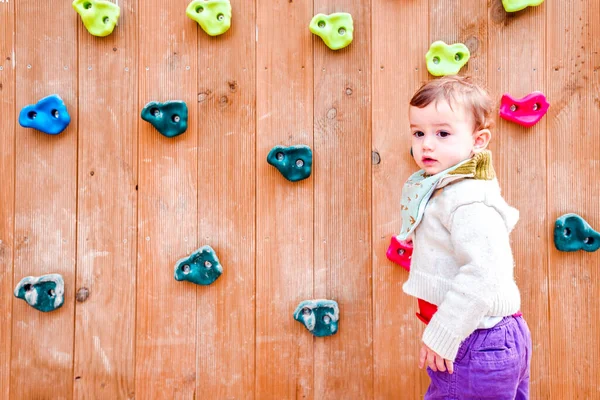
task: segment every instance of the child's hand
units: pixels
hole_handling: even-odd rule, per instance
[[[444,372],[447,370],[449,374],[453,374],[453,362],[449,360],[445,359],[436,353],[427,346],[423,344],[420,351],[419,368],[422,369],[427,361],[427,365],[431,370],[436,371]]]

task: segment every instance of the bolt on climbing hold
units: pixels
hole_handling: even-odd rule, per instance
[[[163,103],[159,102],[149,102],[143,109],[141,113],[141,118],[146,121],[152,124],[160,133],[169,138],[177,136],[185,132],[187,128],[188,109],[186,103],[182,101],[177,100],[173,101],[168,101]]]
[[[410,267],[413,251],[413,245],[412,241],[408,240],[399,240],[396,236],[392,236],[390,244],[386,253],[387,258],[391,261],[401,266],[408,271],[410,271]]]
[[[197,22],[206,33],[211,36],[216,36],[224,33],[231,27],[232,9],[229,0],[194,0],[188,4],[186,11],[186,15],[191,19]]]
[[[320,37],[329,48],[333,50],[341,49],[348,46],[353,41],[353,20],[351,14],[342,12],[328,15],[322,14],[318,14],[313,17],[309,25],[309,28],[312,33]]]
[[[110,35],[113,31],[118,21],[120,14],[120,8],[118,5],[106,0],[74,0],[72,4],[73,7],[81,17],[85,27],[89,33],[95,36],[102,37]]]
[[[24,300],[31,306],[36,309],[43,312],[47,312],[55,310],[61,307],[64,302],[64,280],[60,274],[49,274],[39,277],[28,276],[22,279],[18,284],[14,290],[14,296]]]
[[[29,128],[33,128],[37,130],[52,135],[60,134],[69,124],[71,119],[63,100],[57,95],[50,95],[40,100],[35,104],[25,106],[20,112],[19,117],[19,123],[22,127]]]
[[[520,99],[516,99],[508,94],[502,95],[499,111],[500,118],[516,123],[525,127],[530,127],[536,124],[546,113],[549,107],[549,103],[543,93],[535,91]]]
[[[303,301],[299,304],[294,312],[294,319],[304,325],[314,336],[321,337],[333,335],[338,331],[339,313],[338,303],[334,300],[320,299],[315,300],[309,300]]]
[[[188,281],[200,285],[210,285],[222,274],[223,269],[213,249],[210,246],[206,245],[193,252],[190,256],[182,258],[176,262],[174,270],[174,276],[177,281]]]
[[[293,182],[302,180],[307,178],[311,175],[312,159],[312,150],[307,145],[297,145],[288,147],[280,146],[276,146],[272,148],[267,157],[267,162],[277,168],[286,179]]]
[[[431,44],[428,52],[426,54],[426,60],[427,68],[431,75],[436,76],[454,75],[458,73],[463,66],[467,63],[470,57],[470,52],[466,45],[459,43],[448,45],[442,41],[436,41]]]
[[[522,10],[528,7],[537,6],[543,3],[544,0],[502,0],[503,6],[506,12],[514,12]]]
[[[596,232],[583,218],[576,214],[570,213],[559,217],[556,221],[554,231],[554,242],[557,250],[567,252],[572,252],[580,250],[584,250],[588,252],[597,251],[600,247],[600,233]]]

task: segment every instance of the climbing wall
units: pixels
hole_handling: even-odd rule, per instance
[[[445,0],[413,1],[363,0],[232,0],[232,27],[223,35],[210,37],[184,13],[189,0],[119,0],[120,16],[113,33],[104,38],[90,35],[69,2],[0,0],[0,399],[419,399],[430,381],[417,366],[423,324],[415,317],[416,301],[401,293],[407,272],[384,256],[391,239],[400,230],[400,195],[403,182],[416,168],[409,154],[408,101],[417,88],[432,77],[426,69],[425,54],[434,40],[466,44],[472,56],[461,72],[487,87],[498,106],[504,92],[520,98],[537,89],[545,93],[551,105],[546,117],[529,129],[498,118],[491,147],[504,196],[522,213],[512,238],[523,311],[533,334],[532,399],[600,399],[597,380],[600,351],[600,252],[558,252],[553,243],[554,221],[565,213],[577,213],[600,231],[600,4],[595,0],[549,1],[513,14],[506,14],[500,1]],[[43,314],[13,296],[13,288],[24,276],[60,273],[65,281],[65,303],[60,309]],[[72,120],[65,131],[53,137],[18,125],[18,111],[52,93],[62,96]],[[224,274],[209,287],[174,280],[174,262],[204,245],[211,245],[223,266]],[[330,337],[316,338],[291,316],[300,301],[320,298],[337,300],[340,310],[339,332]],[[188,129],[183,135],[167,139],[139,116],[148,101],[184,100],[188,108]],[[334,52],[307,29],[313,15],[341,11],[353,14],[355,38],[349,47]],[[290,183],[265,160],[273,146],[309,145],[314,155],[311,177]]]

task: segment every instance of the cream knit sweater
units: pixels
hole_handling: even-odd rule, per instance
[[[470,335],[485,317],[513,315],[520,308],[520,294],[513,275],[514,263],[509,241],[509,234],[519,218],[517,210],[509,206],[502,198],[497,180],[464,179],[440,189],[427,204],[423,218],[413,235],[414,249],[408,281],[403,284],[403,292],[439,306],[425,330],[422,340],[431,349],[446,359],[454,360],[462,341]]]

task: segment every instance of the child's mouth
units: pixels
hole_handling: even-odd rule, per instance
[[[433,164],[438,161],[432,158],[427,157],[423,157],[422,160],[423,164],[427,166],[428,166]]]

